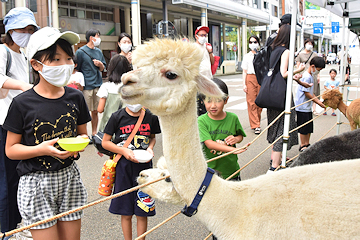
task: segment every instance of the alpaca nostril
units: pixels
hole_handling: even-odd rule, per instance
[[[148,176],[148,175],[144,173],[140,173],[140,177],[147,178]]]

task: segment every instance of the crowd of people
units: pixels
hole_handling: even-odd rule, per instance
[[[140,171],[152,167],[152,162],[140,163],[135,157],[133,150],[138,149],[146,150],[154,157],[155,136],[161,132],[158,118],[147,109],[139,131],[128,147],[122,146],[131,133],[143,109],[140,104],[131,105],[123,103],[118,93],[121,86],[121,76],[132,70],[132,55],[133,45],[131,35],[122,32],[118,39],[117,54],[107,63],[99,46],[101,42],[100,30],[90,29],[86,32],[86,44],[74,53],[72,46],[80,41],[79,35],[70,31],[61,33],[56,29],[49,27],[39,28],[31,11],[26,8],[14,8],[3,18],[6,32],[0,52],[1,56],[0,81],[1,86],[0,113],[0,203],[1,232],[7,232],[16,228],[22,220],[25,226],[86,204],[88,195],[80,177],[80,171],[75,161],[80,158],[80,153],[65,151],[57,145],[58,138],[73,137],[82,137],[91,140],[100,131],[104,133],[102,147],[111,152],[122,156],[116,167],[116,176],[114,193],[136,186],[136,178]],[[203,58],[198,70],[202,76],[213,80],[225,95],[219,98],[198,94],[198,123],[201,142],[207,159],[235,150],[237,144],[243,141],[246,135],[237,115],[224,109],[229,99],[229,92],[226,83],[220,79],[213,77],[212,69],[215,63],[212,46],[206,41],[210,30],[207,26],[199,26],[195,31],[195,43],[203,50]],[[139,191],[112,200],[109,210],[111,213],[121,215],[121,226],[125,239],[132,239],[132,216],[136,215],[138,236],[147,230],[147,216],[155,216],[155,206],[143,207],[149,203],[154,203],[151,197]],[[299,84],[295,98],[296,105],[304,102],[318,95],[320,90],[318,72],[326,66],[324,60],[311,52],[315,42],[306,40],[304,50],[297,57],[297,67],[294,74],[303,72],[301,79],[295,79]],[[249,51],[245,56],[242,64],[243,72],[243,89],[246,94],[249,124],[255,135],[261,133],[261,117],[262,109],[254,103],[261,87],[258,82],[253,64],[254,56],[260,48],[260,38],[252,34],[249,39]],[[80,239],[80,233],[82,212],[80,211],[30,229],[33,239]],[[285,14],[282,19],[279,30],[268,39],[266,45],[273,47],[269,61],[272,64],[280,55],[280,59],[275,66],[285,80],[288,75],[288,69],[291,15]],[[227,178],[240,168],[237,155],[245,150],[238,150],[222,159],[210,162],[208,166],[218,171],[223,178]],[[291,111],[290,130],[306,122],[312,118],[311,104],[305,104]],[[269,172],[274,171],[280,164],[283,139],[273,144]],[[284,117],[281,117],[268,131],[267,140],[271,143],[283,134]],[[305,150],[310,144],[310,135],[313,131],[313,124],[308,124],[300,129],[300,151]],[[325,85],[326,90],[338,87],[336,80],[336,70],[332,69],[330,73],[331,78]],[[272,122],[282,111],[275,109],[267,109],[268,123]],[[297,132],[292,132],[288,141],[288,149],[298,144]],[[35,77],[34,84],[30,84],[30,75],[27,70],[29,62]],[[107,81],[103,83],[102,72],[107,69]],[[91,122],[91,135],[88,137],[87,122]],[[230,180],[241,181],[239,172]],[[325,108],[318,98],[314,98],[313,102]],[[99,113],[103,114],[99,125]],[[26,55],[21,49],[26,47]],[[11,235],[3,239],[11,239]]]

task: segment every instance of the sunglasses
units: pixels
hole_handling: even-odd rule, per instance
[[[256,41],[249,41],[249,43],[259,43]]]

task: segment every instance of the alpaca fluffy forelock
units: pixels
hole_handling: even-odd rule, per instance
[[[342,93],[339,91],[335,89],[331,90],[327,90],[327,91],[323,93],[322,98],[324,99],[323,103],[327,106],[328,106],[334,109],[337,109],[340,101],[342,101]]]
[[[146,100],[145,106],[150,108],[155,114],[159,113],[158,109],[163,112],[171,113],[186,105],[190,95],[197,89],[197,84],[195,76],[199,75],[199,65],[203,56],[200,48],[193,43],[184,42],[180,40],[175,41],[167,39],[156,39],[137,47],[133,54],[133,63],[138,70],[138,77],[140,81],[150,82],[143,96]],[[169,71],[178,75],[177,79],[171,81],[165,77],[164,73]],[[182,83],[187,80],[186,84]]]

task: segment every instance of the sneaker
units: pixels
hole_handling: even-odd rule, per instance
[[[273,174],[276,169],[277,168],[275,168],[271,166],[266,173],[267,174]]]
[[[93,137],[95,136],[89,136],[88,135],[89,141],[90,139],[89,144],[93,144]]]
[[[324,112],[323,115],[327,115],[327,112]]]
[[[259,127],[254,129],[254,133],[257,135],[261,133],[261,128]]]
[[[333,116],[337,116],[336,113],[332,113],[331,115]]]

